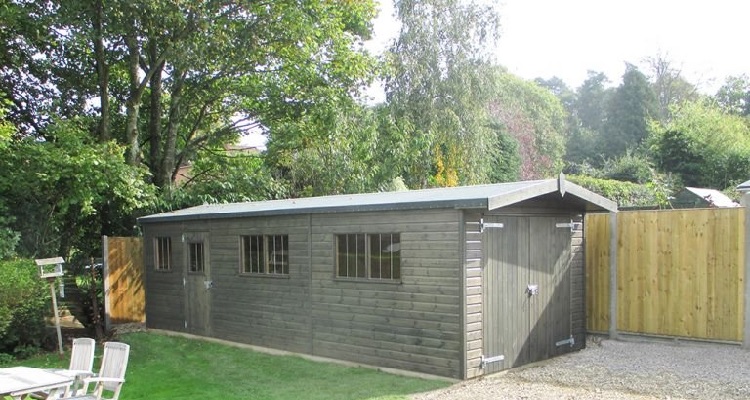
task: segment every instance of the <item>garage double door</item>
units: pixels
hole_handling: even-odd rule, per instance
[[[572,230],[569,216],[484,216],[483,240],[485,257],[483,276],[484,283],[483,300],[483,356],[485,373],[490,373],[544,359],[569,351],[571,347],[571,282],[570,271]]]

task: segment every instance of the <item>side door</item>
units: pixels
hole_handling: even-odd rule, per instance
[[[211,270],[209,248],[209,235],[205,232],[188,232],[183,235],[185,257],[184,255],[185,264],[183,272],[184,281],[186,316],[185,327],[187,332],[198,335],[207,336],[211,334],[210,318],[211,288],[213,284],[211,278]]]

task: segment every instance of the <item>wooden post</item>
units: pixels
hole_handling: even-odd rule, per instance
[[[53,305],[53,309],[57,334],[59,353],[61,355],[63,355],[63,346],[60,321],[57,302],[56,298],[55,287],[55,278],[46,278],[50,286],[51,296]]]
[[[745,208],[745,227],[744,250],[745,265],[744,282],[744,321],[743,340],[742,347],[746,349],[750,349],[750,192],[746,191],[743,191],[741,199],[741,203]]]
[[[610,285],[609,318],[609,337],[612,339],[616,339],[618,335],[617,332],[617,251],[617,244],[618,240],[617,233],[617,213],[611,211],[609,224],[610,228],[609,261],[609,267],[610,277],[609,281]]]
[[[109,290],[110,292],[109,249],[109,241],[107,235],[102,235],[102,247],[103,281],[104,314],[104,326],[105,332],[110,332],[112,325],[110,317],[111,307]]]

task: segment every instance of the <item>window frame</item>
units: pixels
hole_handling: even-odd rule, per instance
[[[170,236],[156,236],[153,241],[154,259],[154,270],[161,272],[171,272],[172,270],[173,254]],[[162,253],[166,250],[166,254]],[[166,262],[164,262],[164,258],[166,258]]]
[[[374,283],[401,283],[402,277],[402,256],[400,248],[401,240],[399,232],[380,232],[378,233],[348,233],[334,234],[334,278],[338,280],[367,282]],[[380,277],[373,277],[373,238],[378,237],[382,249],[382,238],[386,235],[390,237],[390,244],[398,244],[400,249],[391,253],[398,253],[398,261],[397,272],[393,265],[395,257],[391,257],[390,277],[382,277],[382,272]],[[358,248],[356,236],[364,236],[364,242],[363,247],[365,252],[364,257],[364,276],[360,276],[360,269],[359,265],[355,265],[353,269],[355,275],[340,275],[342,255],[340,252],[341,238],[347,237],[347,250],[349,249],[348,242],[350,237],[355,237],[355,247]],[[353,260],[359,260],[359,256],[356,252]],[[352,267],[347,264],[346,271],[352,270]],[[382,263],[377,269],[382,271]],[[394,242],[394,238],[397,238],[397,242]],[[348,255],[347,260],[352,258]]]
[[[283,234],[261,235],[259,234],[239,235],[239,265],[238,274],[245,276],[284,277],[289,277],[290,273],[289,250],[289,234]],[[247,257],[252,255],[253,252],[246,249],[249,244],[251,247],[254,242],[256,245],[256,252],[260,253],[251,257],[251,264],[247,264]],[[281,246],[281,250],[274,246],[278,239]],[[258,267],[254,269],[253,258]]]
[[[188,274],[194,274],[196,275],[205,274],[205,267],[206,263],[205,256],[205,245],[204,241],[200,240],[193,240],[187,242],[187,270]],[[200,249],[199,253],[199,258],[194,259],[199,263],[200,269],[193,269],[193,246],[200,246],[195,248]]]

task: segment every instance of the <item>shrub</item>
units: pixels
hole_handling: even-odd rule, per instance
[[[608,179],[603,179],[580,175],[571,175],[567,177],[570,181],[596,193],[615,201],[619,207],[638,207],[657,206],[659,203],[659,197],[652,187],[648,185],[639,184]]]
[[[17,356],[28,356],[32,349],[38,349],[45,340],[45,325],[44,316],[47,311],[50,298],[45,282],[38,277],[36,267],[32,260],[22,259],[20,260],[0,261],[0,352]]]

